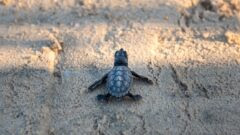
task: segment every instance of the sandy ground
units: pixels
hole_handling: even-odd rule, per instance
[[[40,1],[32,0],[0,0],[0,118],[0,134],[5,135],[13,134],[20,135],[36,134],[43,135],[80,134],[85,135],[155,135],[159,134],[166,135],[208,135],[223,134],[240,135],[240,129],[240,0],[213,0],[209,1],[187,0],[72,0],[44,0]],[[113,65],[113,55],[116,50],[124,47],[128,52],[130,69],[149,77],[154,81],[154,85],[150,85],[137,81],[133,84],[132,93],[143,95],[143,100],[139,102],[133,102],[129,100],[118,101],[113,99],[108,104],[97,102],[95,96],[101,93],[106,93],[105,88],[100,86],[99,90],[89,93],[87,87],[111,69]]]

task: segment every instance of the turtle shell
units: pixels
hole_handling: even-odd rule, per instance
[[[106,86],[107,84],[107,89],[109,93],[113,96],[117,97],[121,97],[127,94],[131,86],[132,82],[132,76],[131,72],[129,68],[125,66],[116,66],[109,72],[108,76]]]

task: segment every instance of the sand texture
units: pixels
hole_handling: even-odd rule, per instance
[[[240,0],[234,0],[92,0],[0,0],[0,135],[123,135],[240,135]],[[90,84],[99,79],[113,67],[114,52],[121,48],[127,49],[129,59],[129,67],[139,73],[150,78],[154,81],[154,85],[149,85],[136,79],[130,92],[142,95],[143,99],[137,103],[127,99],[120,101],[113,99],[108,103],[101,103],[96,100],[96,95],[106,93],[104,86],[93,92],[88,92],[87,88]]]

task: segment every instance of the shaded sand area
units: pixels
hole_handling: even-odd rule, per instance
[[[0,118],[0,134],[20,134],[59,135],[63,134],[100,135],[155,135],[160,134],[179,135],[192,134],[196,135],[231,134],[236,135],[240,134],[240,0],[234,0],[180,0],[89,0],[44,0],[40,1],[28,0],[0,0]],[[132,93],[143,95],[143,100],[139,102],[133,102],[129,100],[119,101],[113,99],[109,104],[97,102],[95,98],[97,94],[106,92],[103,87],[91,93],[87,92],[87,87],[111,69],[113,65],[113,53],[120,48],[125,48],[128,52],[130,69],[149,77],[154,81],[154,85],[150,85],[137,81],[133,83]]]

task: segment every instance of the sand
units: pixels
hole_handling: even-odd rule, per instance
[[[30,134],[45,135],[73,134],[80,135],[155,135],[159,134],[168,135],[182,135],[189,134],[196,135],[229,134],[236,135],[240,134],[240,32],[240,0],[190,0],[103,0],[44,0],[40,1],[32,0],[25,1],[21,0],[0,0],[0,118],[0,134],[32,135]],[[140,81],[134,81],[131,93],[143,95],[143,99],[137,103],[127,99],[120,101],[113,99],[108,103],[101,103],[96,100],[96,95],[106,93],[104,86],[93,92],[88,92],[87,88],[90,84],[99,79],[112,68],[114,52],[121,48],[127,49],[129,57],[129,67],[139,73],[150,78],[154,81],[154,85],[149,85]]]

